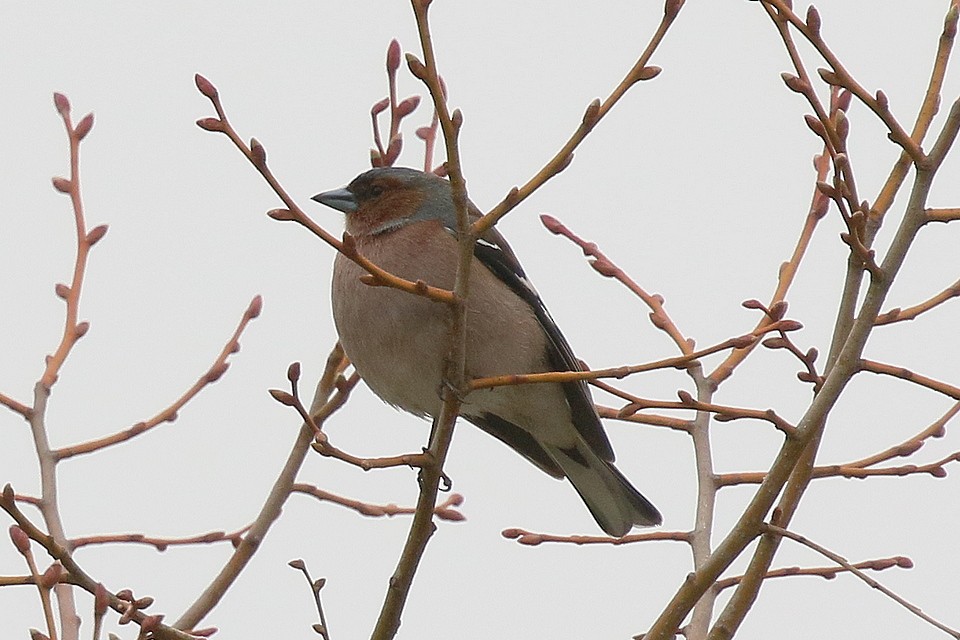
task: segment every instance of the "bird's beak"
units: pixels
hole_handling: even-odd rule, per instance
[[[354,195],[347,188],[343,188],[320,193],[312,197],[311,199],[325,205],[345,213],[351,213],[357,210],[358,204]]]

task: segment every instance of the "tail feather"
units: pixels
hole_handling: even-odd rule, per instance
[[[661,524],[662,517],[657,508],[637,490],[611,462],[604,461],[584,443],[574,449],[548,447],[548,451],[571,482],[599,526],[609,535],[617,537],[623,536],[635,526],[652,526]]]

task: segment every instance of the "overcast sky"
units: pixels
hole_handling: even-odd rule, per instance
[[[214,111],[192,84],[198,71],[218,86],[232,121],[244,137],[257,136],[283,185],[321,225],[339,235],[341,214],[308,201],[309,195],[341,186],[369,166],[370,106],[387,93],[382,60],[390,38],[419,53],[411,9],[401,1],[234,3],[5,3],[0,11],[0,306],[0,391],[24,402],[61,335],[64,311],[53,284],[70,280],[74,247],[70,201],[50,188],[50,177],[68,172],[66,138],[50,96],[57,90],[70,97],[77,118],[92,110],[97,120],[82,149],[82,182],[88,225],[111,225],[91,256],[80,314],[92,327],[70,358],[52,395],[47,421],[55,447],[106,434],[153,416],[187,389],[213,362],[253,295],[264,295],[264,314],[245,332],[227,375],[188,405],[177,420],[131,442],[61,465],[61,502],[68,536],[124,531],[171,537],[241,527],[253,518],[292,445],[300,420],[265,392],[284,385],[287,364],[302,361],[306,388],[311,388],[336,337],[330,315],[328,283],[334,252],[298,227],[263,215],[280,202],[227,139],[194,126]],[[620,286],[593,273],[575,247],[543,230],[537,214],[548,212],[597,244],[649,291],[661,293],[679,329],[703,347],[751,330],[758,316],[739,305],[745,298],[769,299],[802,225],[815,179],[810,159],[820,146],[803,122],[806,103],[779,80],[790,65],[772,24],[756,1],[689,2],[652,62],[665,70],[656,80],[636,86],[579,149],[574,164],[500,224],[578,356],[596,368],[676,356],[676,347],[647,321],[647,309]],[[551,479],[483,433],[466,424],[457,430],[446,471],[465,498],[463,523],[441,523],[416,579],[400,638],[627,638],[646,629],[691,569],[688,548],[669,542],[618,547],[522,546],[499,536],[508,526],[561,534],[599,532],[570,486]],[[465,114],[461,148],[471,198],[484,210],[536,172],[575,128],[587,103],[610,92],[639,54],[660,18],[662,2],[575,3],[435,0],[432,11],[437,57],[454,105]],[[315,615],[303,579],[284,563],[298,557],[327,582],[323,598],[333,639],[362,638],[371,631],[410,521],[406,518],[374,519],[295,495],[246,573],[205,623],[221,627],[220,638],[310,638]],[[874,576],[955,629],[960,556],[957,476],[815,482],[793,523],[794,529],[855,561],[903,554],[917,566]],[[923,94],[948,2],[822,1],[823,34],[864,87],[886,91],[893,111],[909,129]],[[789,578],[767,584],[740,637],[943,637],[940,633],[848,575],[837,579]],[[953,401],[892,379],[857,378],[829,424],[820,459],[826,464],[858,459],[906,439],[946,411]],[[223,545],[156,550],[129,545],[82,550],[76,559],[108,587],[152,595],[170,622],[195,598],[230,554]],[[607,427],[623,471],[664,513],[666,531],[693,526],[695,479],[689,438],[669,430],[610,422]],[[804,323],[797,344],[827,350],[846,254],[839,215],[832,210],[820,227],[790,299],[790,317]],[[957,384],[959,302],[907,323],[878,329],[865,355]],[[362,385],[326,428],[335,444],[357,455],[387,455],[420,450],[428,424],[383,405]],[[782,352],[757,352],[720,391],[717,403],[775,410],[795,422],[809,402],[810,387],[796,380],[797,363]],[[960,278],[960,223],[924,228],[885,307],[915,305]],[[416,476],[409,468],[367,473],[312,454],[299,479],[372,503],[413,504]],[[716,423],[713,432],[717,470],[763,470],[782,440],[766,423]],[[851,152],[862,196],[873,200],[898,152],[866,108],[853,104]],[[0,481],[29,494],[39,483],[28,428],[14,413],[0,410]],[[44,623],[35,591],[26,587],[0,590],[0,633],[21,638]],[[669,400],[693,385],[681,371],[631,377],[622,387],[645,397]],[[960,206],[960,154],[942,168],[930,205]],[[726,532],[754,490],[743,486],[721,493],[717,533]],[[420,166],[423,151],[412,132],[431,116],[424,104],[407,123],[402,164]],[[960,434],[949,424],[946,437],[926,444],[914,462],[930,462],[960,449]],[[816,555],[785,543],[776,566],[826,564]],[[0,545],[0,574],[23,573],[22,561],[5,542]],[[960,95],[960,74],[953,68],[943,91],[946,105]],[[402,71],[400,96],[425,93],[416,80]],[[80,596],[89,634],[89,598]]]

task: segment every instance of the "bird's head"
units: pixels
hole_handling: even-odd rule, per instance
[[[455,213],[449,181],[433,174],[409,168],[390,167],[373,169],[359,175],[344,188],[323,192],[312,197],[316,201],[338,210],[346,214],[346,231],[356,237],[386,233],[412,223],[427,220],[438,220],[449,228],[456,228]]]

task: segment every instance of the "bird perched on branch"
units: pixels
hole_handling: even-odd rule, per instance
[[[536,383],[475,390],[463,397],[461,416],[497,438],[553,477],[569,479],[601,528],[611,536],[624,536],[634,525],[658,525],[662,519],[659,511],[614,467],[614,454],[584,381],[561,383]],[[342,347],[364,381],[383,401],[419,416],[438,417],[442,406],[440,391],[450,323],[450,309],[445,304],[393,288],[368,286],[359,279],[366,272],[343,254],[337,254],[333,271],[332,302],[334,319]],[[358,252],[383,269],[402,278],[450,290],[455,280],[458,253],[456,213],[448,180],[412,168],[375,168],[356,177],[347,187],[318,194],[313,199],[346,214],[346,231],[354,238]],[[467,296],[465,372],[468,378],[582,369],[504,238],[493,228],[476,240]],[[468,204],[471,221],[481,215],[474,205]]]

